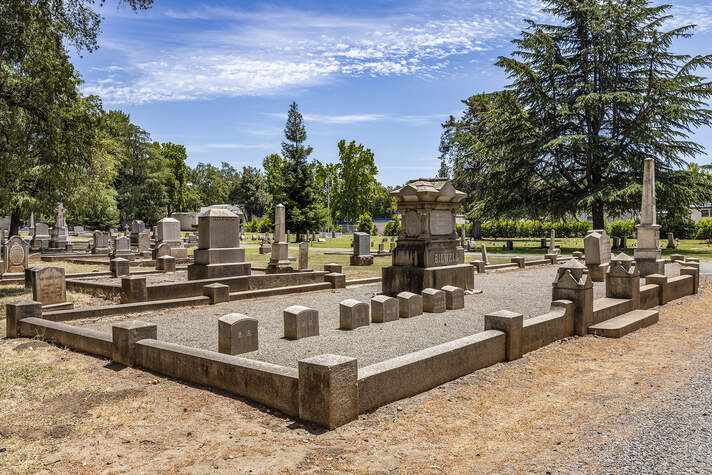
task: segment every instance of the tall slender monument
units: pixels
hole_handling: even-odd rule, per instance
[[[656,224],[655,164],[653,158],[649,158],[644,160],[644,167],[643,186],[640,224],[636,226],[637,230],[638,243],[634,253],[635,260],[641,276],[645,276],[653,274],[665,274],[664,262],[661,258],[661,252],[659,249],[659,231],[661,226]]]
[[[294,272],[292,267],[288,257],[288,243],[285,242],[286,236],[286,215],[284,205],[278,204],[275,208],[275,224],[274,241],[271,248],[272,254],[265,272],[267,274]]]

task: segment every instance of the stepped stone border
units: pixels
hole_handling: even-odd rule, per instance
[[[696,293],[699,282],[699,269],[694,267],[679,277],[647,276],[646,285],[640,286],[640,300],[608,297],[594,301],[591,297],[593,290],[588,274],[583,273],[578,262],[561,267],[552,294],[565,294],[571,297],[554,300],[547,314],[523,320],[521,314],[498,312],[485,317],[485,331],[358,369],[355,358],[337,355],[318,355],[300,361],[296,369],[156,340],[156,326],[140,322],[113,324],[111,334],[49,320],[62,318],[60,312],[43,313],[41,303],[32,301],[13,302],[6,305],[6,337],[40,338],[75,350],[97,355],[193,383],[224,390],[280,410],[288,415],[319,424],[331,429],[357,418],[359,413],[367,412],[396,400],[414,395],[498,362],[516,359],[526,353],[572,335],[596,332],[589,327],[657,302],[662,303]],[[199,296],[200,302],[209,303],[211,297]]]

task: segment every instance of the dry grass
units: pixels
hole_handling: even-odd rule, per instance
[[[257,472],[347,471],[358,473],[389,471],[417,473],[518,472],[571,471],[571,463],[584,459],[594,463],[599,454],[590,451],[602,440],[616,441],[635,433],[636,428],[625,423],[630,415],[648,410],[691,378],[710,354],[712,337],[712,285],[707,284],[702,294],[663,307],[660,323],[617,340],[590,337],[569,339],[528,354],[514,362],[498,364],[409,399],[393,403],[329,433],[228,395],[196,387],[134,369],[115,367],[104,360],[25,339],[0,341],[0,443],[0,472],[125,473],[142,471],[162,473],[253,470]]]

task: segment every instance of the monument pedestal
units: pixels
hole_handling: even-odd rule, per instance
[[[372,265],[374,260],[372,255],[350,255],[350,266],[367,266]]]
[[[210,248],[195,250],[194,255],[195,263],[188,266],[188,280],[195,280],[226,277],[245,275],[250,275],[251,271],[251,264],[243,261],[245,260],[245,252],[244,248]]]
[[[458,264],[447,266],[422,268],[413,266],[401,266],[397,265],[384,267],[382,271],[382,291],[384,295],[394,296],[403,290],[414,293],[419,293],[426,288],[440,289],[444,286],[449,285],[465,289],[474,289],[474,270],[471,264]]]
[[[655,224],[641,224],[637,225],[638,245],[634,252],[635,261],[641,276],[643,277],[654,274],[660,274],[665,275],[665,262],[661,257],[661,252],[658,248],[659,238],[659,230],[662,226]]]
[[[266,274],[289,273],[294,271],[288,258],[288,243],[284,242],[276,242],[272,244],[272,256],[265,271]]]

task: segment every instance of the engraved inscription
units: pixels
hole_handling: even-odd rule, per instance
[[[458,256],[456,251],[451,252],[435,253],[433,256],[435,266],[436,265],[446,265],[458,263]]]
[[[434,235],[446,235],[452,233],[452,215],[449,211],[441,210],[433,210],[430,214],[430,233]]]

